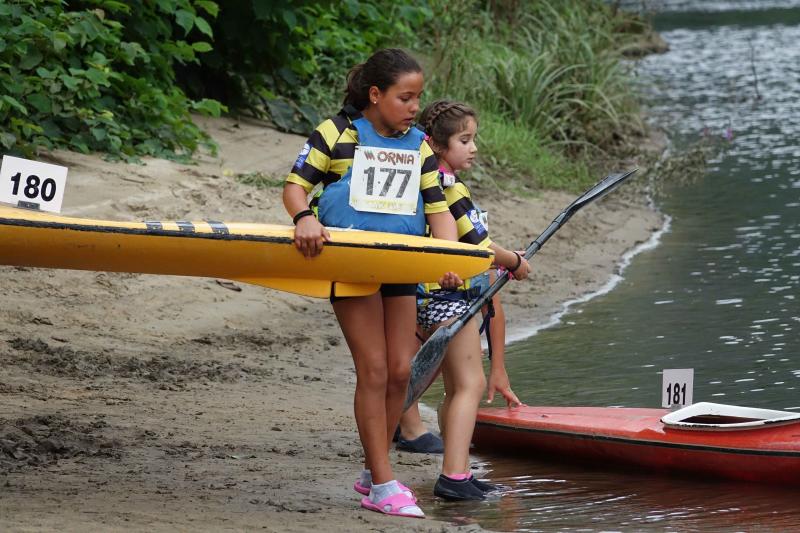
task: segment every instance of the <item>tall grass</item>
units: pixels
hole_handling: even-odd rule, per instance
[[[514,121],[496,113],[484,111],[480,117],[480,126],[477,140],[480,155],[478,167],[472,177],[480,181],[488,181],[500,187],[521,190],[536,188],[578,190],[593,179],[586,164],[580,159],[566,157],[561,151],[553,148],[548,141],[542,139],[534,129],[519,121]]]
[[[625,134],[642,128],[628,70],[621,53],[633,37],[618,30],[631,22],[599,0],[512,0],[489,2],[466,0],[455,3],[435,0],[433,28],[429,49],[432,55],[428,93],[463,100],[477,108],[482,117],[479,135],[485,165],[525,174],[531,186],[579,189],[594,180],[599,162],[611,158]]]

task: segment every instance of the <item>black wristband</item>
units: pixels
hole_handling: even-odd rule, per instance
[[[306,209],[301,211],[300,211],[294,215],[293,219],[293,224],[296,225],[300,219],[301,219],[307,216],[313,216],[314,214],[312,210],[310,209]]]
[[[511,271],[512,273],[519,269],[522,263],[522,255],[516,252],[513,253],[517,256],[517,263],[515,267],[511,269]]]

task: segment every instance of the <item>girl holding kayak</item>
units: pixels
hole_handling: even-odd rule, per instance
[[[436,159],[422,132],[412,125],[419,110],[424,81],[422,69],[415,59],[400,49],[384,49],[373,54],[367,61],[352,68],[348,75],[343,109],[334,117],[321,123],[308,139],[286,180],[283,193],[284,204],[295,225],[295,245],[308,259],[324,251],[324,245],[331,239],[326,226],[423,235],[427,224],[435,237],[457,241],[457,229],[439,182]],[[385,514],[414,517],[425,517],[412,492],[395,478],[389,460],[389,444],[400,417],[410,376],[410,362],[415,353],[416,285],[384,284],[376,294],[360,297],[330,296],[333,308],[353,358],[357,379],[354,402],[355,417],[365,456],[365,469],[353,488],[365,495],[361,502],[362,507]],[[319,220],[309,206],[307,196],[318,182],[323,184],[322,193],[314,201]],[[454,274],[448,273],[440,280],[447,286],[458,286],[462,281]],[[376,174],[383,178],[383,187],[373,187]],[[382,162],[376,165],[378,151],[383,154]]]
[[[440,423],[444,439],[444,454],[442,470],[434,488],[434,494],[449,500],[480,500],[494,487],[473,477],[469,467],[469,449],[479,404],[487,385],[483,369],[478,324],[473,320],[458,333],[448,346],[442,367],[442,373],[446,395],[440,411]],[[420,123],[427,133],[427,138],[439,161],[438,177],[443,188],[449,209],[456,221],[459,241],[489,247],[495,251],[495,264],[517,279],[526,279],[531,268],[521,253],[507,250],[490,240],[485,218],[473,202],[469,188],[459,179],[457,172],[471,168],[477,151],[475,139],[478,125],[476,113],[467,104],[440,99],[426,107],[421,116]],[[463,287],[453,290],[430,284],[425,285],[425,297],[418,309],[418,322],[428,336],[468,309],[469,302],[464,290],[470,287],[469,281]],[[503,395],[509,406],[521,404],[511,389],[504,362],[505,323],[499,301],[495,295],[494,304],[501,312],[495,322],[501,322],[492,341],[491,369],[488,383],[488,400],[492,400],[496,391]],[[471,280],[476,284],[488,284],[488,276],[481,275]]]

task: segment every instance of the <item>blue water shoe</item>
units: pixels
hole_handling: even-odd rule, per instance
[[[444,445],[442,439],[438,436],[430,432],[426,432],[417,438],[412,440],[408,440],[399,435],[397,441],[396,449],[399,450],[414,453],[443,454],[444,450]]]

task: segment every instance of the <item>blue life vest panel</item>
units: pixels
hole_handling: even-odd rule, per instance
[[[352,173],[352,166],[341,179],[325,187],[318,201],[318,217],[323,226],[387,232],[412,235],[424,235],[426,223],[422,195],[419,191],[416,213],[412,215],[406,215],[359,211],[350,206],[350,192]],[[377,133],[370,122],[365,117],[359,117],[352,122],[358,132],[359,145],[368,147],[419,151],[424,138],[424,133],[415,127],[411,127],[404,135],[395,138],[385,137]]]

